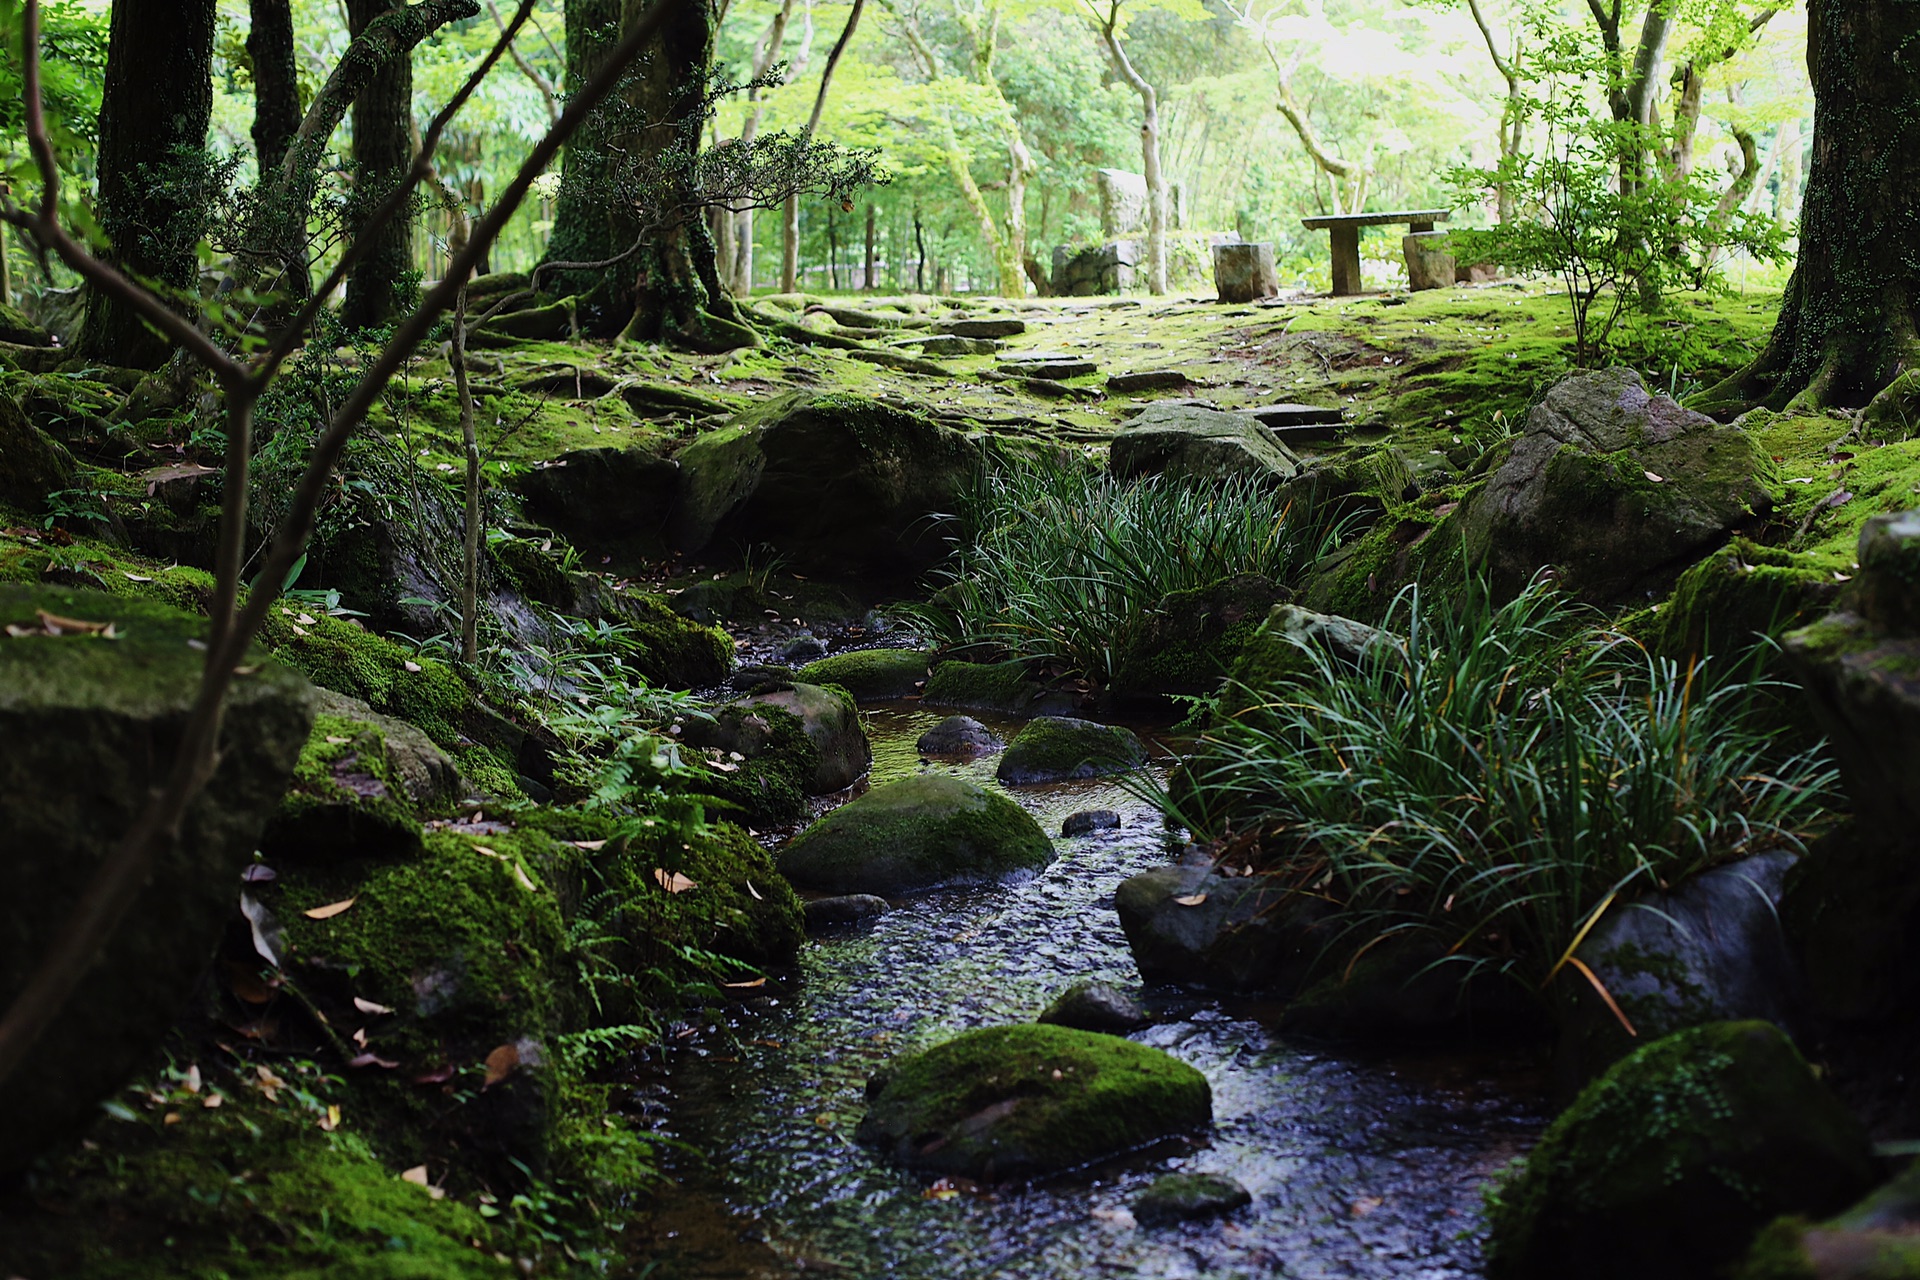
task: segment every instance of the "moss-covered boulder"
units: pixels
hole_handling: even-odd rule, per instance
[[[424,828],[389,761],[385,735],[373,724],[330,713],[320,713],[286,792],[259,845],[269,856],[310,858],[403,857],[420,851]]]
[[[845,789],[866,774],[871,764],[871,750],[852,699],[844,692],[804,682],[755,694],[717,709],[710,720],[688,720],[683,737],[689,744],[707,749],[723,780],[731,777],[735,790],[745,790],[763,813],[792,808],[785,795],[789,789],[798,795],[822,795]]]
[[[567,452],[518,474],[512,482],[531,515],[583,547],[611,550],[629,548],[644,549],[664,547],[666,525],[679,482],[679,468],[675,463],[644,448],[588,448]]]
[[[8,885],[0,918],[0,1002],[9,1002],[37,968],[101,863],[134,824],[151,790],[162,785],[201,680],[206,621],[160,605],[79,590],[0,585],[0,822],[0,849],[6,850]],[[94,941],[98,950],[79,987],[0,1097],[0,1170],[18,1169],[46,1144],[92,1119],[97,1103],[144,1063],[187,1001],[231,912],[239,878],[308,738],[312,715],[305,679],[257,655],[229,693],[217,771],[186,812],[177,839],[159,843],[150,875],[124,926]]]
[[[951,659],[937,663],[929,676],[922,698],[923,706],[1019,715],[1026,711],[1043,693],[1043,687],[1031,677],[1026,662],[1017,659],[995,663],[980,663]]]
[[[1710,653],[1727,652],[1815,621],[1832,607],[1841,589],[1830,572],[1781,549],[1764,546],[1738,537],[1726,547],[1701,560],[1681,575],[1670,598],[1661,604],[1648,638],[1658,651],[1682,661]]]
[[[1004,748],[1004,742],[980,721],[964,715],[947,716],[916,740],[916,751],[923,756],[965,759],[991,754]]]
[[[1731,1273],[1738,1280],[1920,1280],[1920,1164],[1912,1164],[1901,1174],[1846,1211],[1815,1224],[1802,1217],[1788,1217],[1773,1223],[1762,1233],[1744,1262]]]
[[[1231,669],[1222,694],[1221,715],[1232,716],[1315,670],[1324,661],[1349,668],[1357,664],[1370,648],[1381,643],[1397,643],[1397,637],[1354,619],[1318,613],[1292,604],[1280,604],[1270,610],[1253,635],[1245,643]]]
[[[1138,635],[1118,657],[1111,684],[1116,693],[1205,695],[1214,691],[1273,609],[1289,593],[1261,575],[1239,575],[1203,588],[1169,594],[1158,602]]]
[[[16,402],[0,395],[0,502],[31,513],[43,511],[48,494],[74,487],[77,464],[67,450],[33,425]]]
[[[882,785],[815,822],[781,851],[778,866],[798,887],[836,894],[902,895],[949,887],[997,883],[1039,871],[1055,858],[1051,843],[1026,810],[1003,796],[949,775],[929,773]]]
[[[892,1064],[868,1083],[869,1107],[855,1134],[910,1167],[986,1180],[1020,1179],[1086,1165],[1210,1123],[1211,1089],[1201,1072],[1159,1050],[1116,1037],[1061,1027],[1029,1025],[975,1030]]]
[[[1759,1229],[1780,1214],[1825,1215],[1849,1205],[1873,1184],[1873,1164],[1865,1130],[1815,1077],[1783,1033],[1765,1022],[1722,1022],[1689,1029],[1646,1045],[1593,1082],[1549,1128],[1521,1168],[1502,1185],[1489,1208],[1488,1275],[1496,1280],[1613,1280],[1626,1275],[1653,1280],[1693,1280],[1714,1274],[1743,1256]]]
[[[1297,475],[1300,460],[1270,431],[1249,416],[1188,405],[1155,404],[1147,407],[1112,440],[1109,468],[1120,480],[1155,474],[1176,480],[1218,482],[1230,479],[1250,479],[1279,484]]]
[[[1041,717],[1028,722],[1010,742],[998,765],[996,776],[1007,784],[1042,784],[1128,772],[1143,765],[1147,754],[1139,737],[1127,728],[1065,717]]]
[[[832,655],[809,663],[798,670],[799,679],[810,683],[838,685],[858,699],[891,699],[911,696],[919,692],[929,676],[928,655],[925,651],[906,649],[867,649]]]
[[[951,518],[982,459],[977,446],[964,434],[906,409],[854,396],[802,393],[780,398],[750,412],[725,429],[701,435],[677,455],[682,478],[670,528],[675,545],[688,553],[771,544],[803,572],[903,577],[924,570],[947,555]]]
[[[1251,1193],[1235,1179],[1219,1174],[1193,1173],[1177,1173],[1160,1176],[1134,1203],[1133,1210],[1138,1221],[1148,1225],[1217,1217],[1252,1204]]]
[[[1635,371],[1617,368],[1571,376],[1555,385],[1529,415],[1524,432],[1482,488],[1465,500],[1454,517],[1469,564],[1484,565],[1498,590],[1514,594],[1542,568],[1553,566],[1569,589],[1600,603],[1619,601],[1667,584],[1690,563],[1769,510],[1773,502],[1763,479],[1767,464],[1746,434],[1648,391]]]
[[[1858,819],[1867,829],[1910,841],[1920,821],[1920,681],[1920,629],[1912,621],[1914,605],[1904,600],[1920,570],[1920,512],[1869,519],[1859,538],[1860,569],[1840,610],[1785,636],[1784,647],[1827,737]]]

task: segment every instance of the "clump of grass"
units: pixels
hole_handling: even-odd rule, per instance
[[[1294,506],[1268,486],[1242,479],[1204,485],[1147,478],[1124,482],[1091,470],[1015,466],[983,477],[961,513],[976,535],[936,577],[942,584],[933,601],[912,611],[923,628],[944,646],[977,658],[1016,657],[1055,664],[1062,673],[1105,684],[1139,640],[1160,601],[1172,593],[1203,588],[1237,575],[1258,574],[1280,584],[1295,583],[1309,564],[1337,546],[1341,529]]]
[[[1246,709],[1207,731],[1179,796],[1161,796],[1172,818],[1211,838],[1229,837],[1242,857],[1343,908],[1335,954],[1348,958],[1381,941],[1414,942],[1450,960],[1497,968],[1544,988],[1597,919],[1631,891],[1668,886],[1705,867],[1765,848],[1797,846],[1835,798],[1836,775],[1819,749],[1793,754],[1780,749],[1763,713],[1772,682],[1759,679],[1754,658],[1681,666],[1602,626],[1548,585],[1537,583],[1510,603],[1495,606],[1477,587],[1437,608],[1411,587],[1395,600],[1383,638],[1352,663],[1304,643],[1300,672],[1277,687],[1235,690]]]

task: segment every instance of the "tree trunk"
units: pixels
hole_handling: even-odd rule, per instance
[[[291,0],[250,0],[250,29],[245,44],[251,63],[254,88],[254,115],[251,133],[260,172],[263,176],[279,166],[301,122],[291,7]]]
[[[726,244],[722,244],[723,274],[732,294],[739,298],[749,297],[753,288],[754,210],[750,207],[731,215],[734,221],[731,256],[725,256]],[[755,50],[752,62],[752,77],[757,79],[765,75],[779,56],[795,0],[782,0],[782,5]],[[759,88],[749,90],[747,113],[739,140],[750,149],[766,107]]]
[[[678,145],[699,143],[704,93],[718,19],[708,0],[673,0],[671,11],[638,63],[647,70],[623,94],[635,120],[646,122],[637,132],[618,141],[622,151],[632,156],[641,170],[654,175],[669,209],[650,211],[655,224],[644,228],[644,241],[627,273],[633,281],[632,310],[622,334],[629,339],[664,342],[706,353],[760,345],[757,333],[738,321],[731,301],[719,282],[714,244],[693,186],[695,174],[686,168],[661,168],[660,158]],[[645,0],[627,0],[622,22],[633,23],[648,9]]]
[[[924,231],[919,207],[915,205],[913,212],[913,232],[916,249],[915,270],[915,292],[924,294],[926,290],[925,278],[926,254]]]
[[[869,202],[866,211],[864,266],[863,277],[863,289],[868,292],[873,292],[877,288],[876,267],[876,211],[874,206]]]
[[[604,107],[586,122],[565,149],[562,160],[562,179],[544,262],[602,263],[626,253],[639,239],[642,227],[636,210],[611,196],[613,113]],[[619,332],[632,314],[633,261],[629,260],[597,269],[542,272],[540,284],[545,292],[578,295],[576,309],[583,331],[602,338]],[[620,38],[623,0],[565,0],[566,90],[572,93],[591,80]]]
[[[353,231],[357,238],[361,231],[360,223],[402,181],[413,160],[411,56],[392,59],[373,75],[355,100],[352,116],[354,174]],[[411,268],[411,219],[404,216],[389,220],[348,278],[341,320],[351,329],[370,328],[385,324],[412,307],[413,301],[401,285]],[[358,37],[371,22],[395,6],[395,0],[346,0],[350,36]]]
[[[865,0],[854,0],[846,24],[828,56],[808,123],[802,136],[803,140],[811,140],[818,128],[836,69],[856,30],[864,10]],[[790,293],[798,290],[799,203],[796,195],[788,197],[784,204],[781,291]]]
[[[1168,216],[1167,190],[1159,155],[1159,121],[1156,91],[1134,68],[1119,40],[1115,21],[1108,21],[1100,31],[1117,73],[1135,90],[1142,103],[1141,145],[1144,175],[1148,191],[1148,227],[1147,280],[1149,292],[1156,296],[1168,292],[1166,232]]]
[[[1920,6],[1905,0],[1811,0],[1807,54],[1815,101],[1812,158],[1801,221],[1800,253],[1770,342],[1758,360],[1699,397],[1708,412],[1731,413],[1755,404],[1796,409],[1866,406],[1867,427],[1911,435],[1906,416],[1920,406],[1920,237],[1920,151],[1912,143],[1920,127],[1920,63],[1910,52],[1920,44]]]
[[[112,243],[105,257],[110,264],[168,291],[191,293],[198,275],[197,246],[205,228],[209,201],[204,154],[212,104],[211,66],[215,18],[214,0],[116,0],[111,13],[108,58],[99,124],[97,209],[101,228]],[[155,368],[167,358],[169,344],[146,327],[129,306],[102,292],[89,290],[78,351],[89,358],[136,367]]]

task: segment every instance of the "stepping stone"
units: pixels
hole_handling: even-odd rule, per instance
[[[1063,821],[1061,834],[1066,838],[1089,834],[1101,830],[1118,829],[1122,824],[1120,815],[1111,809],[1082,810],[1069,816]]]
[[[1168,1174],[1159,1179],[1134,1203],[1134,1213],[1140,1223],[1148,1225],[1218,1216],[1250,1204],[1252,1198],[1247,1189],[1235,1179],[1213,1174]]]
[[[804,924],[811,930],[852,925],[885,914],[892,908],[884,898],[867,894],[852,894],[808,900],[802,904]]]
[[[1121,408],[1120,415],[1123,420],[1135,418],[1153,409],[1168,408],[1189,408],[1219,411],[1219,405],[1215,402],[1207,399],[1190,397],[1161,400],[1146,404],[1129,405]]]
[[[924,354],[945,356],[968,355],[989,355],[998,353],[1005,346],[1001,341],[989,338],[973,338],[951,335],[942,335],[933,337],[908,340],[918,345]]]
[[[1098,370],[1094,362],[1082,359],[1068,358],[1064,359],[1046,359],[1004,363],[999,366],[999,371],[1012,376],[1030,378],[1042,378],[1055,381],[1092,375]]]
[[[1263,425],[1274,428],[1315,425],[1338,425],[1344,422],[1345,414],[1342,408],[1291,403],[1282,403],[1239,410],[1258,419]]]
[[[1146,391],[1179,389],[1189,385],[1189,378],[1177,369],[1113,374],[1108,377],[1106,384],[1108,392],[1118,394],[1130,394]]]
[[[938,327],[942,333],[952,336],[995,339],[1017,336],[1026,332],[1027,328],[1025,321],[1011,318],[983,319],[960,319],[941,322]]]

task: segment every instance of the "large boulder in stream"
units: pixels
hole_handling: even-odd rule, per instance
[[[924,650],[888,648],[876,648],[851,651],[827,656],[808,663],[798,671],[799,678],[812,683],[838,685],[858,699],[892,699],[915,695],[929,678],[929,654]]]
[[[800,815],[804,796],[829,794],[845,789],[867,773],[873,756],[855,705],[845,692],[805,683],[772,688],[717,708],[710,719],[690,719],[684,726],[684,741],[707,750],[716,773],[715,787],[725,798],[742,805],[751,821],[784,822]]]
[[[162,784],[200,682],[207,621],[159,605],[87,591],[0,585],[0,834],[6,852],[7,888],[0,910],[0,1002],[10,1002],[37,967],[95,872],[135,821],[151,788]],[[217,771],[186,812],[178,838],[162,843],[125,926],[93,940],[97,950],[78,988],[0,1096],[0,1172],[16,1171],[49,1143],[82,1127],[97,1115],[97,1104],[148,1062],[200,979],[237,899],[241,875],[305,745],[313,715],[307,681],[281,666],[256,655],[229,694]]]
[[[1742,429],[1722,424],[1647,390],[1635,371],[1616,368],[1573,375],[1556,384],[1530,413],[1524,431],[1482,488],[1465,500],[1454,518],[1470,564],[1484,564],[1498,588],[1515,593],[1543,567],[1552,566],[1569,589],[1598,602],[1629,600],[1669,584],[1686,566],[1770,509],[1772,500],[1760,477],[1766,463]]]
[[[672,541],[685,552],[772,544],[801,572],[901,578],[924,570],[947,555],[953,514],[982,460],[979,448],[963,433],[905,409],[854,396],[800,393],[775,400],[718,431],[702,434],[680,452],[681,483],[671,525]]]
[[[1207,1125],[1211,1120],[1211,1088],[1202,1073],[1160,1050],[1114,1036],[1056,1026],[1028,1025],[974,1030],[890,1065],[868,1082],[869,1109],[856,1130],[857,1140],[877,1146],[908,1167],[988,1181],[1015,1180],[1075,1168]]]
[[[1558,989],[1557,1014],[1560,1027],[1554,1065],[1557,1087],[1567,1096],[1639,1045],[1704,1022],[1758,1019],[1795,1031],[1805,1021],[1800,978],[1776,909],[1784,879],[1796,860],[1793,853],[1776,849],[1697,875],[1668,892],[1616,903],[1583,941],[1575,955],[1606,989],[1620,1017],[1583,977],[1569,972]],[[1632,1035],[1622,1026],[1621,1016],[1633,1025]]]
[[[1229,875],[1208,864],[1157,867],[1125,879],[1115,893],[1118,917],[1143,979],[1150,983],[1168,983],[1230,990],[1293,993],[1309,978],[1325,944],[1326,920],[1332,909],[1321,899],[1291,891],[1266,877]]]
[[[1762,1226],[1780,1214],[1826,1215],[1848,1206],[1874,1183],[1874,1167],[1866,1131],[1814,1075],[1781,1030],[1762,1022],[1720,1022],[1685,1030],[1642,1047],[1593,1083],[1553,1122],[1520,1169],[1501,1186],[1490,1207],[1487,1274],[1493,1280],[1701,1280],[1740,1258]]]
[[[1146,750],[1137,735],[1123,727],[1067,717],[1046,716],[1033,719],[1014,736],[1001,759],[996,774],[1001,782],[1015,785],[1052,783],[1129,772],[1141,766],[1146,761]]]
[[[797,887],[834,894],[902,895],[949,887],[997,883],[1033,874],[1054,860],[1053,846],[1032,817],[1012,800],[950,775],[927,773],[883,785],[825,816],[797,836],[780,854],[779,869]]]

